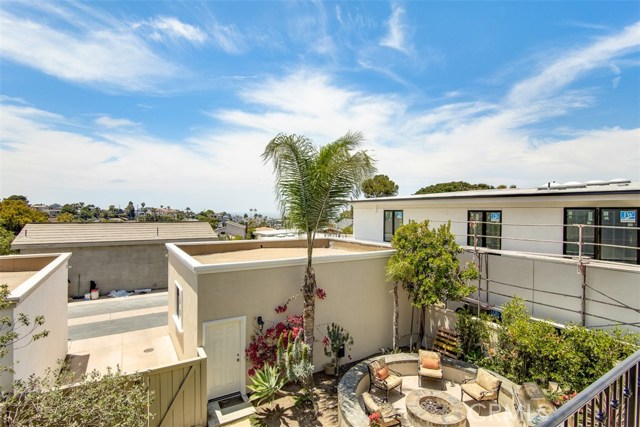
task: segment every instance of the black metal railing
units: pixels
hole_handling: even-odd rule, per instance
[[[638,350],[561,407],[547,418],[538,424],[539,427],[555,427],[559,426],[570,427],[637,427],[640,422],[639,412],[640,408],[640,377],[640,350]]]

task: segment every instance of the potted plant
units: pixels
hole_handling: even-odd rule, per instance
[[[340,358],[345,356],[347,347],[350,349],[354,342],[354,341],[350,334],[341,326],[335,323],[332,323],[327,326],[327,336],[325,336],[323,340],[324,352],[326,356],[331,358],[332,361],[325,366],[325,373],[329,375],[338,375],[339,369],[339,362]]]

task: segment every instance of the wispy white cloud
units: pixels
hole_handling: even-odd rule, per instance
[[[217,23],[213,23],[209,29],[211,36],[215,42],[216,46],[226,53],[232,54],[236,54],[244,51],[245,47],[245,42],[242,33],[233,25],[224,25]]]
[[[175,75],[177,67],[159,56],[136,35],[122,27],[118,28],[106,27],[96,21],[96,26],[91,29],[79,29],[82,25],[71,22],[66,23],[74,29],[63,30],[59,27],[54,28],[46,23],[15,16],[3,10],[0,14],[0,33],[2,40],[0,47],[0,54],[3,58],[31,67],[58,78],[78,83],[90,84],[102,89],[149,90],[158,82]]]
[[[548,62],[542,64],[542,70],[533,76],[520,82],[513,87],[508,96],[509,102],[514,105],[518,105],[526,103],[552,95],[586,73],[594,69],[610,66],[613,60],[630,52],[640,50],[640,22],[636,22],[618,33],[602,38],[587,46],[571,52],[563,52],[561,56],[552,59]]]
[[[393,5],[391,16],[387,22],[388,28],[388,34],[380,41],[380,45],[388,47],[399,51],[408,55],[411,55],[413,50],[412,46],[408,38],[408,28],[404,21],[405,9],[398,5]]]
[[[118,128],[129,128],[139,126],[140,124],[127,119],[117,118],[113,118],[107,115],[96,118],[94,122],[99,126],[111,129]]]
[[[205,42],[207,38],[206,34],[196,26],[185,23],[174,17],[160,16],[136,23],[131,26],[135,30],[150,30],[149,37],[156,41],[163,41],[168,39],[174,41],[183,39],[196,44],[201,44]]]

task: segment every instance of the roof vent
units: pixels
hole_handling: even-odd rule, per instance
[[[602,180],[589,180],[591,181],[587,181],[586,184],[588,186],[599,186],[608,185],[609,183],[609,182]]]
[[[609,181],[609,184],[616,184],[621,185],[626,184],[624,185],[631,183],[630,179],[618,178],[617,179],[613,179]]]
[[[538,187],[538,190],[561,190],[566,188],[566,186],[562,184],[557,183],[554,181],[543,185],[543,186]]]
[[[562,184],[565,188],[585,188],[586,186],[585,184],[580,182],[575,181],[572,181]]]

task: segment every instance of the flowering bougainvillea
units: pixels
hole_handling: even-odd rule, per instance
[[[265,330],[264,333],[257,333],[251,338],[251,342],[245,351],[246,357],[252,362],[253,366],[248,372],[249,376],[253,376],[256,370],[263,368],[266,364],[271,365],[275,365],[277,358],[277,346],[278,340],[283,334],[283,345],[288,346],[289,331],[293,332],[292,338],[295,339],[302,329],[298,324],[298,316],[287,316],[287,323],[279,322],[273,326]]]
[[[286,316],[286,322],[279,322],[264,331],[257,332],[254,336],[251,337],[251,342],[245,351],[246,358],[250,360],[253,366],[248,372],[248,376],[253,376],[256,370],[262,369],[266,365],[275,365],[277,361],[277,346],[280,336],[283,335],[283,345],[287,347],[289,339],[289,331],[292,331],[292,339],[295,339],[299,334],[303,332],[303,318],[302,314],[296,314]],[[286,313],[289,303],[299,295],[295,295],[288,298],[285,303],[276,307],[274,311],[278,314]],[[327,294],[321,287],[316,290],[316,297],[321,300],[325,299]]]

